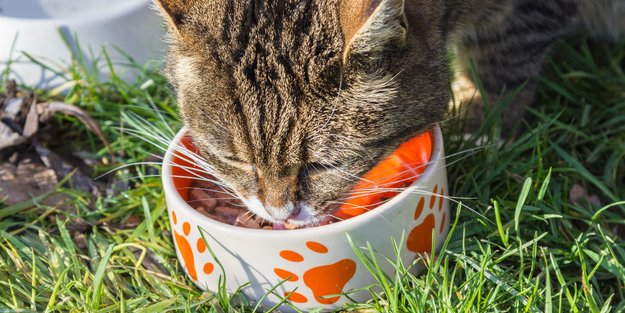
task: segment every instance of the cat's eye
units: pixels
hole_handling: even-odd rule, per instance
[[[245,161],[235,156],[222,156],[222,160],[226,163],[232,166],[240,169],[247,172],[254,173],[256,172],[256,167],[251,163]]]
[[[241,164],[248,163],[235,156],[223,156],[223,159],[228,161],[229,162],[233,163],[237,163]]]

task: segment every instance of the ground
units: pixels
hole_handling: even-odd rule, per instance
[[[501,112],[491,112],[484,126],[471,138],[462,137],[462,120],[452,118],[443,124],[448,160],[450,194],[469,208],[458,207],[452,216],[453,228],[439,256],[426,260],[427,270],[417,278],[405,273],[394,280],[380,277],[375,300],[346,306],[343,311],[420,312],[442,311],[457,312],[625,312],[625,242],[622,237],[625,220],[625,42],[610,46],[582,41],[562,44],[546,68],[537,100],[524,121],[525,128],[513,139],[501,139]],[[78,63],[71,74],[76,83],[66,96],[37,90],[39,99],[55,99],[80,106],[98,122],[116,156],[114,161],[102,142],[75,118],[57,115],[51,124],[57,131],[53,141],[39,133],[38,141],[20,149],[19,159],[28,155],[37,160],[31,149],[38,143],[82,166],[91,178],[131,163],[94,181],[102,191],[96,196],[71,180],[56,181],[57,201],[47,202],[41,198],[28,199],[14,203],[5,198],[0,206],[0,310],[98,312],[128,311],[132,312],[187,311],[214,312],[253,311],[255,307],[233,302],[223,292],[213,295],[199,291],[184,274],[175,255],[157,164],[161,149],[132,132],[145,121],[166,132],[181,125],[175,113],[175,102],[167,84],[157,71],[145,69],[137,84],[131,86],[113,78],[103,83],[83,74]],[[1,155],[5,164],[12,155]],[[3,86],[8,76],[0,78]]]

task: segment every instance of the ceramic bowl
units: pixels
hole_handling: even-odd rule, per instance
[[[163,45],[162,40],[164,32],[160,18],[151,6],[151,0],[0,0],[0,73],[8,66],[11,72],[11,78],[33,87],[51,88],[72,78],[67,72],[73,54],[80,57],[90,70],[94,72],[94,64],[103,79],[111,74],[102,52],[103,46],[113,63],[117,76],[129,81],[135,76],[131,69],[122,65],[130,63],[125,53],[141,65],[150,59],[160,57]],[[29,59],[27,54],[53,69],[46,69]]]
[[[363,291],[350,292],[374,284],[375,280],[356,256],[347,238],[352,240],[356,247],[365,247],[368,243],[377,254],[379,262],[385,272],[392,277],[394,269],[383,257],[396,258],[392,238],[400,244],[400,256],[404,264],[411,264],[419,254],[432,252],[432,235],[438,249],[448,233],[450,214],[447,193],[448,189],[442,137],[440,129],[436,126],[432,131],[434,139],[431,160],[424,173],[407,189],[379,207],[347,220],[318,227],[292,230],[267,230],[242,228],[222,223],[203,216],[186,203],[192,178],[188,171],[191,165],[177,152],[183,144],[188,150],[193,148],[186,129],[182,129],[172,142],[164,158],[162,173],[162,179],[177,256],[189,278],[202,290],[216,291],[220,280],[224,282],[228,291],[233,292],[243,285],[248,284],[242,290],[251,301],[262,300],[262,304],[270,308],[286,297],[293,306],[305,311],[321,307],[324,311],[338,308],[350,300],[343,294],[347,292],[354,301],[363,302],[370,299],[371,294]],[[267,291],[279,284],[273,293],[263,299]],[[283,304],[280,311],[291,311],[292,308]],[[421,269],[418,265],[411,268],[415,274]],[[217,261],[223,266],[222,270]]]

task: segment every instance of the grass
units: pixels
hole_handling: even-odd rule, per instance
[[[414,277],[399,266],[400,274],[393,278],[377,275],[379,281],[373,301],[345,306],[344,310],[392,312],[625,312],[625,242],[613,233],[614,226],[625,224],[625,44],[610,46],[580,42],[562,45],[546,68],[537,101],[526,118],[524,131],[514,140],[499,141],[501,119],[496,111],[472,138],[461,138],[460,121],[446,122],[444,129],[448,154],[464,151],[448,167],[451,195],[472,198],[462,202],[480,213],[483,217],[465,209],[457,209],[452,231],[438,257],[424,260],[427,267],[422,275]],[[13,206],[0,205],[0,311],[143,312],[180,311],[221,312],[253,312],[254,306],[238,304],[222,291],[215,295],[201,292],[185,277],[174,253],[164,199],[157,170],[148,165],[138,165],[114,172],[108,194],[97,199],[66,186],[59,186],[58,192],[68,195],[68,205],[62,208],[40,205],[38,199]],[[136,85],[129,85],[115,78],[102,82],[83,74],[78,64],[70,76],[76,82],[66,96],[40,92],[41,98],[56,98],[79,105],[90,112],[100,123],[118,156],[118,164],[111,164],[105,148],[74,119],[60,117],[57,122],[68,130],[62,134],[68,149],[85,150],[110,162],[95,169],[99,175],[120,165],[139,162],[160,151],[149,144],[125,133],[128,122],[122,115],[138,114],[161,128],[164,122],[175,129],[181,125],[175,114],[175,102],[164,79],[155,71],[146,68]],[[583,199],[575,204],[570,199],[570,189],[577,184],[600,199],[601,204]],[[122,226],[138,217],[139,225],[128,229]],[[368,253],[356,247],[365,263]]]

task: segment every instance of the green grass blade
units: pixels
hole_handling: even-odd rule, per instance
[[[517,202],[515,210],[514,218],[515,226],[515,231],[519,231],[520,216],[521,214],[522,209],[527,199],[529,193],[531,189],[532,181],[531,177],[527,177],[524,182],[519,199]]]

